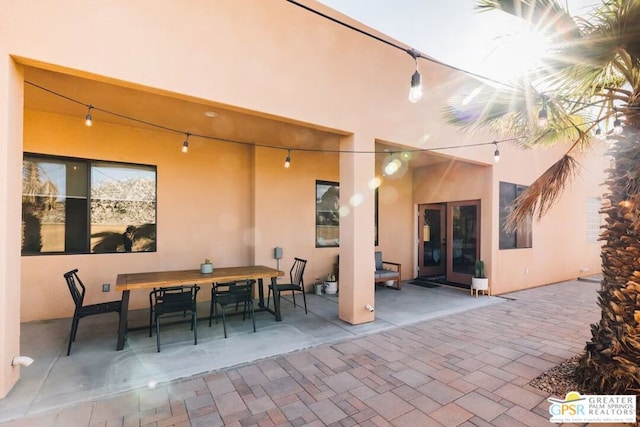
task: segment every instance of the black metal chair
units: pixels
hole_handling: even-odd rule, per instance
[[[194,333],[194,345],[197,345],[197,303],[196,299],[200,286],[196,285],[182,285],[184,286],[163,287],[155,289],[151,292],[149,296],[152,313],[152,318],[155,322],[157,339],[157,351],[160,352],[160,316],[169,315],[179,313],[184,316],[186,312],[190,312],[191,316],[191,329]],[[152,337],[152,324],[150,321],[149,328],[149,336]]]
[[[72,343],[75,340],[79,322],[80,319],[88,316],[113,312],[118,313],[120,323],[122,320],[122,301],[111,301],[88,305],[84,305],[85,287],[77,273],[78,269],[73,270],[63,274],[75,305],[68,345],[67,356],[69,356]]]
[[[252,320],[253,326],[253,331],[256,332],[254,313],[253,297],[255,280],[244,280],[235,282],[221,283],[213,283],[211,298],[211,302],[209,322],[210,327],[214,317],[217,325],[217,314],[216,306],[220,305],[223,324],[224,335],[227,339],[226,318],[226,307],[230,305],[235,304],[237,312],[240,303],[243,305],[243,321],[245,320],[248,308],[248,313]]]
[[[307,310],[304,284],[303,279],[304,270],[306,266],[307,260],[296,257],[290,271],[290,283],[284,284],[278,284],[276,285],[280,293],[288,291],[291,291],[294,307],[296,306],[295,293],[300,292],[302,293],[305,311],[305,314],[308,314]],[[271,285],[269,287],[267,302],[267,308],[269,307],[272,290]]]

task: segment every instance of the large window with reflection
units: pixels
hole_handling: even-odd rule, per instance
[[[22,255],[131,252],[156,251],[156,167],[152,166],[61,157],[25,153],[23,159],[22,190]]]
[[[513,202],[527,187],[522,185],[504,182],[500,182],[499,187],[499,223],[500,227],[499,242],[499,249],[532,248],[532,221],[533,217],[529,216],[515,231],[507,230],[506,226],[508,217],[512,210]]]

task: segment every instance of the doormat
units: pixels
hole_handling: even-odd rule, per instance
[[[433,288],[437,287],[441,285],[449,286],[464,289],[470,289],[471,286],[452,282],[446,280],[444,276],[419,276],[413,280],[408,283],[429,288]]]
[[[416,280],[409,281],[408,283],[411,284],[427,288],[436,288],[440,285],[435,283],[416,279]]]

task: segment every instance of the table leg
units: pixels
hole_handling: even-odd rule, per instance
[[[127,332],[128,316],[128,309],[130,290],[125,290],[122,294],[122,302],[119,326],[118,328],[117,351],[123,350],[126,339]]]
[[[258,288],[259,298],[258,305],[260,309],[264,309],[265,307],[264,293],[263,286],[263,279],[259,277],[258,282]]]
[[[280,321],[282,320],[281,316],[280,307],[280,300],[279,291],[277,285],[277,277],[272,277],[271,279],[271,283],[272,291],[274,299],[274,309],[275,313],[276,321]]]

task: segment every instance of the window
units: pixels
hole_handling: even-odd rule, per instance
[[[339,186],[339,182],[316,180],[315,200],[316,206],[316,247],[339,247],[339,227],[340,209]],[[378,247],[378,216],[379,190],[377,187],[374,192],[374,245]]]
[[[506,227],[507,218],[512,210],[512,205],[515,200],[527,187],[522,185],[500,182],[499,191],[499,223],[500,227],[499,244],[499,249],[532,248],[532,216],[527,219],[515,232],[507,232]]]
[[[23,159],[22,194],[22,255],[73,253],[99,253],[156,251],[156,166],[151,166],[48,156],[25,153]]]
[[[335,182],[316,180],[316,247],[339,247],[339,184]]]

